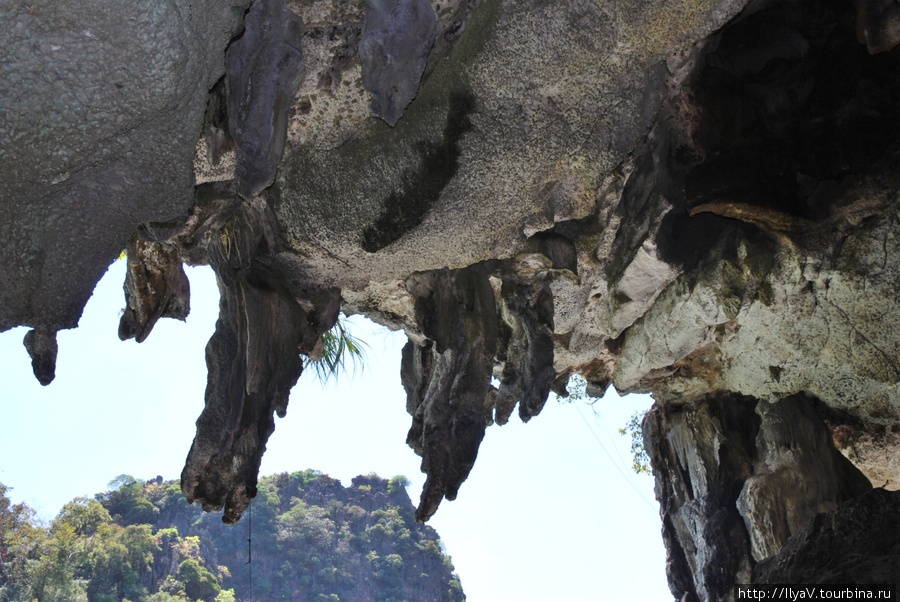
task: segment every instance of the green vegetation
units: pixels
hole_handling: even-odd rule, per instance
[[[323,335],[324,343],[321,358],[316,360],[307,360],[305,367],[312,366],[315,370],[317,376],[323,383],[333,376],[337,376],[341,372],[347,373],[348,359],[354,370],[360,368],[365,364],[367,343],[351,334],[347,326],[345,315],[341,314],[336,324]]]
[[[43,602],[237,602],[255,600],[347,601],[352,600],[465,600],[460,582],[433,529],[415,523],[413,507],[405,491],[406,477],[385,480],[373,475],[356,477],[349,488],[319,471],[307,470],[262,478],[252,505],[252,534],[249,530],[250,512],[234,527],[221,524],[221,513],[203,513],[199,507],[186,504],[177,482],[157,478],[146,482],[124,474],[111,481],[109,490],[90,499],[78,498],[65,505],[47,528],[27,505],[10,503],[5,485],[0,484],[0,602],[38,601]],[[252,537],[252,563],[247,542]]]
[[[617,432],[621,435],[631,437],[632,469],[636,474],[644,474],[651,475],[650,459],[644,447],[642,429],[642,422],[645,412],[635,412],[630,418],[627,424]]]
[[[566,388],[567,396],[558,398],[562,402],[570,403],[578,401],[585,402],[592,405],[600,399],[586,394],[587,382],[585,378],[578,374],[572,374],[567,383]]]
[[[632,464],[632,470],[637,474],[644,474],[651,475],[650,459],[643,445],[643,438],[641,425],[645,412],[635,412],[623,428],[618,429],[619,434],[623,436],[630,436],[631,440]],[[573,373],[567,384],[568,396],[559,399],[568,403],[582,401],[592,406],[600,399],[588,395],[586,391],[587,381],[581,376]]]

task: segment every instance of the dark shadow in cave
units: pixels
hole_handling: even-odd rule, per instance
[[[721,32],[717,46],[705,56],[705,64],[691,89],[701,117],[694,134],[694,146],[706,158],[686,174],[684,189],[688,208],[707,203],[744,203],[815,221],[825,218],[838,196],[890,150],[900,132],[900,51],[872,55],[857,41],[855,28],[856,16],[852,3],[835,0],[781,2],[737,20]]]

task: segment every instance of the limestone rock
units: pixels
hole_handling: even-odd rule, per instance
[[[554,311],[550,283],[554,277],[549,270],[542,270],[530,275],[524,270],[515,270],[516,276],[503,279],[500,290],[501,342],[498,352],[495,373],[501,385],[492,404],[495,408],[495,421],[499,424],[505,424],[517,402],[519,416],[524,423],[539,414],[545,403],[557,373],[554,368],[554,343],[553,339]]]
[[[457,271],[443,271],[412,276],[409,287],[416,300],[416,313],[428,341],[422,346],[409,342],[403,351],[402,375],[407,394],[407,408],[414,420],[406,441],[423,458],[422,470],[428,475],[416,514],[417,521],[423,522],[432,516],[443,498],[452,500],[474,464],[485,429],[484,406],[489,391],[492,366],[497,344],[497,313],[493,291],[484,268],[475,267]]]
[[[751,554],[757,562],[777,554],[788,538],[811,516],[834,509],[837,505],[870,489],[871,485],[855,467],[835,450],[830,433],[807,400],[795,396],[775,404],[759,403],[755,408],[761,420],[756,442],[756,455],[752,475],[745,481],[737,500],[737,507],[744,520],[751,542]]]
[[[187,212],[193,202],[192,156],[202,124],[208,89],[224,74],[224,48],[241,26],[246,1],[177,0],[163,4],[148,0],[91,2],[80,0],[69,2],[4,3],[0,10],[0,106],[3,112],[0,128],[0,303],[0,331],[22,323],[48,332],[75,327],[96,282],[124,248],[140,222],[170,220]]]
[[[285,417],[289,393],[303,370],[302,354],[310,355],[319,346],[322,335],[335,324],[339,312],[338,293],[334,290],[290,291],[266,262],[266,256],[277,250],[265,206],[259,198],[252,205],[236,199],[229,219],[211,236],[206,252],[220,283],[220,317],[206,351],[209,376],[204,410],[197,421],[197,432],[181,477],[181,487],[190,502],[201,501],[205,510],[224,508],[223,522],[235,523],[255,495],[259,466],[268,438],[274,430],[274,414]]]
[[[105,2],[100,6],[76,2],[4,6],[0,58],[0,330],[22,323],[33,328],[24,341],[38,379],[46,385],[55,374],[55,332],[73,326],[104,267],[129,244],[128,308],[121,334],[144,339],[159,316],[183,317],[189,302],[178,262],[213,265],[223,293],[219,325],[208,349],[207,402],[183,476],[185,494],[236,519],[255,491],[256,470],[276,413],[284,413],[288,391],[342,307],[408,333],[402,376],[413,421],[409,439],[429,476],[417,516],[423,521],[465,481],[488,424],[505,422],[517,406],[524,421],[539,413],[551,389],[562,393],[569,374],[582,374],[593,391],[653,392],[658,404],[645,426],[656,473],[673,593],[689,599],[727,599],[730,584],[749,579],[760,562],[802,549],[787,546],[818,512],[847,508],[868,485],[831,442],[872,479],[895,479],[900,417],[900,255],[896,252],[900,229],[900,92],[895,10],[890,2],[793,1],[693,0],[606,3],[587,0],[320,0],[236,2]]]
[[[302,372],[303,365],[300,352],[310,353],[322,332],[333,324],[337,317],[336,310],[324,324],[317,324],[284,289],[261,275],[246,280],[242,278],[222,288],[221,315],[216,330],[207,347],[208,384],[204,411],[197,420],[197,432],[181,477],[181,486],[189,502],[201,501],[205,510],[224,509],[223,521],[230,524],[236,522],[255,495],[259,466],[268,438],[274,430],[274,414],[285,417],[289,392]]]
[[[813,400],[798,395],[772,404],[748,398],[717,396],[681,406],[655,406],[644,420],[644,440],[653,468],[656,495],[660,503],[670,589],[677,600],[733,600],[735,584],[749,584],[757,563],[778,553],[782,546],[812,518],[872,489],[866,478],[833,447],[829,429],[815,411]]]
[[[839,424],[833,427],[833,435],[836,448],[866,475],[874,487],[882,488],[893,491],[900,490],[900,425],[885,426],[876,424],[852,422],[848,424]]]
[[[883,0],[858,0],[856,4],[857,10],[857,36],[859,41],[867,46],[868,51],[873,54],[890,50],[900,43],[900,12],[895,3],[888,2]]]
[[[424,338],[422,342],[409,341],[402,352],[401,379],[407,394],[407,409],[414,419],[406,441],[423,458],[422,469],[428,475],[416,518],[422,522],[432,516],[443,498],[455,499],[459,488],[473,466],[486,427],[494,423],[505,424],[517,405],[523,422],[540,413],[546,401],[556,373],[553,367],[552,304],[547,282],[552,278],[547,269],[526,273],[511,271],[512,264],[488,262],[460,270],[444,270],[414,274],[407,280],[406,287],[415,301],[415,321]],[[500,381],[499,391],[490,383],[494,376]]]
[[[255,0],[245,19],[243,35],[230,45],[226,53],[228,130],[235,141],[237,160],[235,175],[239,194],[248,201],[273,182],[278,164],[281,159],[287,134],[288,113],[295,94],[305,74],[306,67],[301,47],[304,28],[302,20],[287,8],[283,0]]]
[[[430,52],[434,44],[436,28],[436,16],[428,0],[366,0],[366,16],[359,47],[359,53],[362,64],[362,80],[365,87],[373,96],[371,107],[372,114],[382,118],[390,125],[394,126],[416,94]]]
[[[881,489],[875,489],[865,494],[853,499],[830,511],[811,518],[791,536],[777,555],[759,564],[753,571],[753,584],[786,583],[867,585],[880,584],[900,585],[900,494]]]
[[[23,343],[32,361],[32,369],[35,376],[42,386],[50,385],[55,377],[56,360],[58,351],[58,345],[55,332],[50,333],[36,329],[30,331],[25,335]]]
[[[758,418],[754,411],[755,402],[750,399],[718,397],[684,408],[655,407],[645,418],[643,425],[644,445],[651,457],[655,479],[655,493],[660,505],[663,539],[667,552],[666,572],[672,594],[679,600],[727,600],[735,583],[749,583],[753,564],[749,555],[750,540],[735,503],[742,484],[751,473],[754,435],[758,432]],[[720,450],[718,443],[727,439],[729,446]]]
[[[182,260],[175,247],[147,241],[136,237],[127,246],[128,265],[124,287],[127,304],[119,323],[119,339],[124,340],[133,338],[139,343],[145,340],[156,323],[162,317],[169,317],[184,321],[190,310],[190,289],[189,282],[183,268]]]

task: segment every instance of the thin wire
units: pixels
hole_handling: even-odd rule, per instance
[[[627,473],[627,464],[620,452],[619,448],[615,444],[612,434],[609,430],[607,423],[604,421],[602,424],[603,428],[603,432],[607,435],[608,439],[613,443],[613,448],[615,451],[617,456],[621,462],[621,466],[625,467]],[[602,416],[594,407],[591,403],[592,410],[593,409],[595,418],[602,418]]]
[[[594,438],[598,443],[606,456],[619,473],[646,504],[653,510],[657,509],[644,495],[629,476],[624,472],[619,464],[613,458],[606,448],[602,441],[597,435],[591,427],[589,423],[577,406],[577,403],[571,404],[572,405]]]
[[[252,499],[251,497],[248,507],[248,560],[246,564],[249,565],[249,586],[250,602],[253,600],[253,593],[252,552]]]

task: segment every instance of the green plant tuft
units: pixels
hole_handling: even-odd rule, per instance
[[[317,377],[322,383],[326,382],[332,377],[337,377],[339,373],[352,374],[358,369],[363,370],[367,357],[368,344],[354,335],[349,331],[346,317],[341,313],[336,324],[323,335],[324,341],[324,348],[320,359],[314,360],[306,359],[304,368],[313,367]]]

